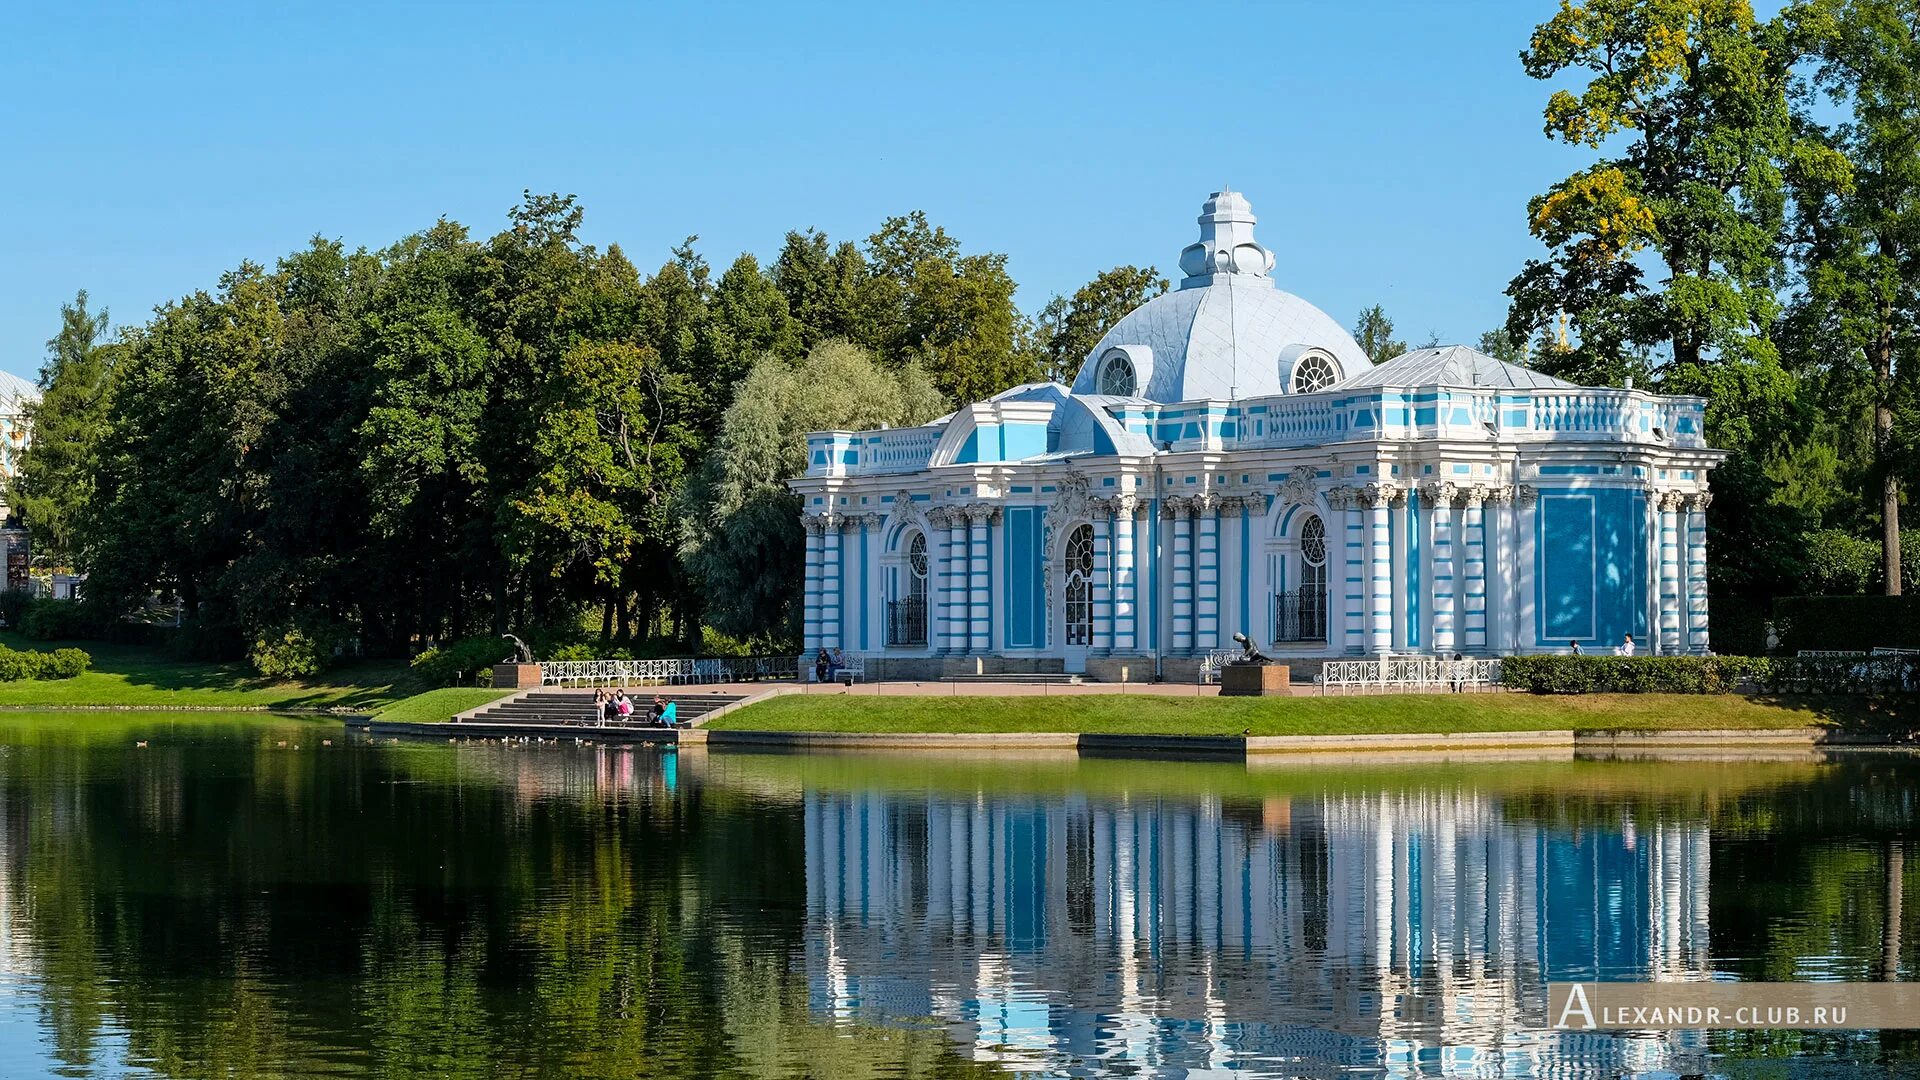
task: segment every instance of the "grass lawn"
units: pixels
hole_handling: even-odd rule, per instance
[[[715,719],[704,726],[719,730],[870,732],[1052,732],[1207,735],[1408,734],[1546,730],[1639,729],[1778,729],[1810,726],[1883,727],[1912,720],[1911,706],[1904,717],[1853,697],[1752,698],[1734,695],[1602,695],[1556,696],[1498,693],[1270,698],[1173,697],[1150,695],[897,697],[815,694],[776,697]]]
[[[38,642],[11,632],[0,632],[0,643],[15,649],[48,649],[69,645],[86,650],[93,658],[92,669],[77,678],[62,680],[34,680],[0,683],[0,707],[126,706],[131,707],[193,706],[239,708],[374,710],[420,689],[405,664],[389,661],[354,663],[331,669],[312,679],[284,682],[261,679],[243,663],[218,663],[175,659],[159,649],[94,642]]]
[[[472,687],[446,687],[427,691],[391,704],[375,715],[379,721],[416,723],[449,721],[456,714],[511,695],[515,690]]]

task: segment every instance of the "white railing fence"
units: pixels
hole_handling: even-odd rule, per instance
[[[1501,661],[1496,658],[1467,658],[1458,660],[1427,656],[1389,656],[1370,658],[1326,661],[1321,671],[1321,692],[1399,692],[1428,690],[1481,691],[1499,686]]]
[[[1242,649],[1225,649],[1209,651],[1201,662],[1199,676],[1201,684],[1212,684],[1220,681],[1220,668],[1244,654]]]
[[[768,656],[764,657],[718,657],[633,660],[543,661],[543,685],[608,687],[632,685],[663,685],[717,683],[796,678],[799,673],[797,657],[792,656]]]

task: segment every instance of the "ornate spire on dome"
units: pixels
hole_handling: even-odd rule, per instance
[[[1243,195],[1225,187],[1207,200],[1199,217],[1200,240],[1182,250],[1179,263],[1186,276],[1180,283],[1182,290],[1217,283],[1235,283],[1227,279],[1256,280],[1271,285],[1267,275],[1275,264],[1274,254],[1254,241],[1253,228],[1257,220]]]

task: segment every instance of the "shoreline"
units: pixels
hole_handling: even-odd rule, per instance
[[[533,739],[568,740],[586,744],[812,752],[912,751],[917,752],[1072,753],[1085,758],[1098,756],[1242,760],[1299,755],[1363,756],[1382,752],[1448,755],[1462,752],[1540,750],[1556,752],[1666,750],[1809,750],[1862,748],[1920,749],[1914,743],[1889,735],[1818,728],[1744,729],[1577,729],[1440,733],[1243,736],[1050,732],[994,733],[990,732],[890,733],[624,728],[590,728],[562,725],[419,722],[384,722],[368,717],[347,718],[347,727],[375,738],[444,739],[450,742]]]

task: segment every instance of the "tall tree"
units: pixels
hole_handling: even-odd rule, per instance
[[[864,343],[889,363],[919,361],[941,392],[957,400],[975,401],[1038,376],[1038,366],[1024,317],[1014,305],[1015,285],[1005,268],[1004,254],[961,255],[958,242],[939,227],[931,225],[923,212],[887,219],[868,241],[870,276],[863,290]]]
[[[924,423],[948,409],[947,403],[918,364],[910,363],[888,370],[877,365],[866,351],[845,342],[831,341],[818,346],[796,367],[771,356],[757,362],[739,387],[714,446],[680,501],[681,555],[707,595],[709,620],[724,632],[788,646],[798,625],[797,598],[803,551],[795,524],[801,506],[784,481],[806,470],[806,432],[835,428],[856,430]]]
[[[1920,330],[1920,5],[1910,0],[1804,0],[1786,13],[1817,60],[1817,70],[1807,86],[1799,119],[1818,144],[1796,156],[1797,236],[1806,272],[1794,315],[1808,341],[1817,341],[1830,383],[1857,387],[1871,416],[1871,470],[1879,518],[1881,577],[1887,594],[1901,594],[1900,485],[1896,422],[1905,374],[1917,346],[1916,330]],[[1822,122],[1835,109],[1841,119]]]
[[[39,554],[56,565],[73,565],[77,538],[74,532],[91,496],[95,461],[111,417],[115,363],[123,350],[107,340],[108,312],[90,312],[88,294],[82,289],[72,303],[62,305],[60,330],[47,342],[48,356],[40,371],[41,400],[27,404],[25,414],[33,438],[21,458],[12,484],[11,503],[29,529]]]
[[[810,349],[825,340],[837,338],[853,341],[871,340],[873,335],[863,324],[862,299],[869,272],[866,260],[855,244],[845,241],[834,247],[824,233],[811,230],[789,232],[770,274],[786,301],[802,349]]]
[[[1618,359],[1636,348],[1657,345],[1667,353],[1666,389],[1709,395],[1709,429],[1722,444],[1739,450],[1778,418],[1790,388],[1768,333],[1778,307],[1786,190],[1778,163],[1792,151],[1793,135],[1786,95],[1792,61],[1778,25],[1757,23],[1747,0],[1563,0],[1555,17],[1537,28],[1521,58],[1528,74],[1542,80],[1581,79],[1581,85],[1554,90],[1544,112],[1548,136],[1598,152],[1617,149],[1529,202],[1530,230],[1552,250],[1549,259],[1530,261],[1509,287],[1513,302],[1507,329],[1517,338],[1530,337],[1561,310],[1572,318],[1580,350]],[[1650,253],[1665,277],[1648,283],[1637,256]]]
[[[1381,305],[1376,304],[1361,311],[1356,320],[1354,337],[1362,350],[1376,366],[1406,351],[1406,343],[1393,338],[1394,325]]]
[[[1060,383],[1071,383],[1080,365],[1110,327],[1129,312],[1167,291],[1170,283],[1153,268],[1122,265],[1102,272],[1068,298],[1055,295],[1039,315],[1036,337],[1044,377]]]

